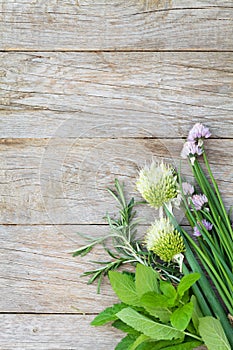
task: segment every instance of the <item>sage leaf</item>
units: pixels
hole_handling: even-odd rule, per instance
[[[206,316],[199,319],[199,332],[206,346],[211,350],[230,350],[231,348],[223,329],[221,324],[219,320],[214,318],[210,316]]]
[[[140,332],[141,332],[151,338],[157,340],[169,340],[181,338],[183,336],[183,332],[180,331],[170,326],[165,325],[155,322],[152,320],[144,316],[132,309],[132,308],[129,307],[124,309],[117,313],[117,317],[127,324],[135,329]]]
[[[172,326],[181,331],[184,331],[187,327],[190,322],[192,316],[193,310],[193,304],[191,301],[183,306],[175,310],[172,314],[170,319]]]
[[[140,306],[140,304],[138,296],[136,290],[135,283],[132,277],[132,276],[115,271],[109,271],[109,277],[111,285],[114,291],[120,300],[124,303],[128,305],[136,306]]]
[[[135,279],[136,289],[138,296],[140,297],[144,294],[148,292],[154,292],[159,293],[159,285],[158,287],[159,274],[154,270],[150,267],[141,264],[137,264],[136,271]]]
[[[189,290],[192,285],[200,278],[200,274],[198,273],[191,273],[191,274],[184,276],[181,280],[177,288],[177,291],[180,297],[182,297],[187,290]]]
[[[98,314],[91,323],[92,326],[100,326],[112,321],[117,320],[117,318],[116,314],[128,305],[121,303],[118,304],[116,304],[111,307],[106,308],[106,309]]]

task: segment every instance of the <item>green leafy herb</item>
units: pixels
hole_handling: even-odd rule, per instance
[[[127,324],[131,327],[151,338],[157,340],[169,340],[181,338],[183,335],[183,333],[176,329],[170,326],[161,324],[162,323],[155,322],[129,307],[124,309],[118,313],[117,312],[117,317]]]
[[[192,350],[202,344],[202,342],[198,341],[187,341],[189,342],[184,342],[181,344],[174,345],[166,347],[161,348],[164,350]]]
[[[178,286],[177,290],[178,294],[182,297],[187,290],[196,282],[197,282],[200,277],[200,274],[198,273],[193,273],[188,275],[187,275],[182,278]]]
[[[140,333],[133,328],[129,326],[120,320],[118,319],[112,323],[112,326],[126,333],[134,335],[139,335]]]
[[[137,350],[155,350],[166,349],[168,345],[169,346],[173,346],[177,344],[183,343],[184,339],[184,337],[181,338],[172,340],[164,340],[156,341],[150,340],[146,341],[138,346]]]
[[[135,281],[136,287],[136,291],[139,297],[146,293],[147,292],[159,292],[159,287],[158,282],[160,279],[159,275],[156,271],[149,267],[149,268],[143,265],[139,264],[138,264],[136,268],[136,283]]]
[[[167,298],[172,299],[176,298],[177,292],[176,294],[176,290],[175,288],[171,283],[163,281],[160,281],[160,289],[161,291]]]
[[[111,271],[110,270],[109,275],[110,282],[114,291],[121,301],[129,305],[138,306],[140,306],[140,303],[138,295],[136,291],[136,288],[135,283],[130,275],[129,275],[115,271]]]
[[[115,349],[126,349],[130,350],[165,349],[174,346],[186,344],[186,349],[191,349],[191,345],[203,343],[197,330],[192,323],[193,316],[197,325],[199,321],[197,318],[198,312],[195,298],[194,303],[190,300],[189,291],[192,285],[199,278],[199,274],[192,274],[183,278],[178,286],[174,287],[170,282],[164,282],[159,275],[148,266],[136,265],[135,275],[111,271],[109,273],[109,278],[113,289],[119,298],[123,303],[117,304],[103,311],[93,320],[92,325],[101,325],[107,322],[113,322],[113,327],[117,328],[129,334],[118,345]],[[196,309],[194,316],[194,307]],[[181,349],[185,349],[184,345]]]
[[[115,350],[123,350],[130,349],[130,346],[133,345],[137,338],[137,336],[129,334],[121,340],[116,347]]]
[[[193,304],[194,303],[190,302],[185,305],[175,310],[172,314],[170,319],[172,326],[180,330],[180,331],[184,331],[188,326],[190,322],[192,316],[193,310]]]
[[[150,292],[145,294],[144,294],[140,300],[142,305],[148,313],[156,318],[158,318],[161,322],[165,323],[169,322],[172,313],[168,307],[168,303],[165,296],[161,295],[157,295],[154,293]]]
[[[120,303],[121,304],[116,304],[111,307],[106,308],[105,310],[98,314],[95,318],[91,323],[91,325],[96,326],[100,326],[105,324],[108,322],[112,321],[117,320],[117,318],[116,314],[124,308],[126,307],[126,304]]]
[[[149,337],[143,334],[139,335],[137,339],[135,341],[129,348],[129,350],[134,350],[138,349],[138,346],[143,343],[149,339],[150,339]]]
[[[192,294],[191,299],[192,304],[193,302],[193,306],[192,321],[194,326],[196,330],[197,331],[198,331],[199,323],[199,319],[204,316],[203,315],[198,304],[197,299],[194,294],[193,296]]]
[[[199,319],[199,330],[200,334],[208,348],[208,349],[213,350],[231,350],[231,347],[228,341],[221,324],[220,321],[212,317],[208,316]]]

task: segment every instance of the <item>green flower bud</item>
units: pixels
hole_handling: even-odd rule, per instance
[[[148,250],[153,252],[160,257],[161,260],[168,262],[176,260],[176,256],[184,252],[185,248],[184,242],[182,237],[178,231],[174,229],[174,226],[170,223],[168,219],[162,218],[158,220],[157,219],[147,232],[145,239]]]
[[[136,183],[136,187],[143,197],[152,207],[159,208],[166,204],[170,204],[173,200],[174,204],[179,204],[178,188],[177,177],[174,173],[174,169],[169,165],[163,163],[157,164],[153,161],[150,167],[146,166],[139,173],[139,177]]]

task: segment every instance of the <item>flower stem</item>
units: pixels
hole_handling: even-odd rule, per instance
[[[209,164],[205,151],[203,153],[203,158],[207,169],[214,187],[215,191],[219,201],[222,211],[223,212],[226,223],[229,230],[230,236],[231,234],[231,239],[233,239],[233,232],[228,215],[227,216],[226,210],[221,197],[218,186],[215,180]]]

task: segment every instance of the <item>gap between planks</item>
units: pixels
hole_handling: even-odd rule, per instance
[[[224,53],[232,53],[233,51],[233,50],[221,50],[215,49],[211,50],[205,49],[182,49],[178,50],[160,49],[157,50],[153,49],[129,49],[105,50],[107,49],[95,50],[96,49],[90,50],[60,49],[51,50],[51,49],[47,50],[35,49],[14,49],[16,48],[10,49],[9,48],[5,50],[0,50],[0,53],[31,53],[29,52],[35,53],[39,53],[37,52],[44,53],[77,53],[161,53],[165,52],[172,53],[183,53],[181,52],[190,53]]]

